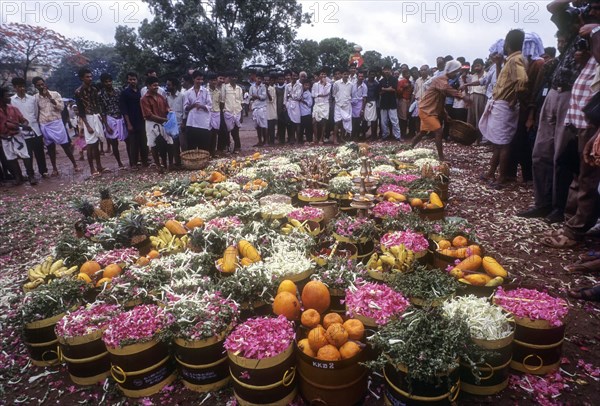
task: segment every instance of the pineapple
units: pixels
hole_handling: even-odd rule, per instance
[[[79,199],[81,200],[76,200],[74,203],[74,208],[78,211],[87,219],[94,217],[94,206],[88,201],[84,199]]]
[[[136,245],[143,242],[148,239],[149,232],[146,226],[144,216],[140,214],[128,213],[119,219],[118,223],[116,239],[124,245]]]
[[[101,200],[99,205],[101,210],[105,212],[109,217],[113,217],[115,214],[116,210],[115,205],[111,197],[109,189],[105,188],[100,190],[100,194]]]

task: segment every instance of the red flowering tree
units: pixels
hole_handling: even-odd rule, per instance
[[[34,65],[43,65],[52,69],[58,65],[63,57],[70,54],[74,56],[78,54],[77,50],[73,46],[70,40],[58,33],[50,29],[38,26],[16,23],[9,23],[0,26],[0,38],[2,38],[2,47],[0,47],[0,71],[21,75],[27,79],[27,75]]]

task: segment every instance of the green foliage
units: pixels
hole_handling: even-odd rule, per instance
[[[323,66],[328,66],[334,68],[338,67],[340,68],[347,67],[350,55],[354,52],[353,47],[355,44],[342,38],[334,37],[332,38],[327,38],[320,41],[319,45],[320,61]]]
[[[445,298],[454,294],[459,287],[459,283],[455,278],[451,277],[448,273],[438,269],[428,269],[424,266],[418,266],[413,271],[405,273],[396,273],[387,282],[395,289],[401,292],[408,297],[416,298],[427,301]]]
[[[52,280],[47,284],[39,287],[25,296],[21,310],[22,319],[23,323],[28,323],[56,316],[65,312],[75,306],[83,303],[84,297],[89,288],[87,284],[82,280],[66,278]]]
[[[377,371],[381,370],[385,364],[389,363],[394,366],[403,365],[408,371],[407,375],[409,383],[418,381],[436,384],[439,378],[438,374],[445,374],[459,366],[459,358],[474,365],[473,360],[478,360],[480,353],[472,342],[468,325],[461,317],[446,317],[438,308],[422,309],[408,308],[400,319],[393,320],[368,339],[372,345],[381,352],[376,360],[368,362],[367,365]]]
[[[152,21],[144,20],[137,33],[125,27],[118,27],[115,37],[117,48],[124,59],[128,59],[132,68],[141,71],[149,66],[159,69],[161,73],[183,71],[190,67],[217,70],[239,69],[245,60],[257,54],[263,55],[272,60],[281,60],[281,45],[290,43],[295,35],[295,31],[303,21],[308,21],[308,15],[302,13],[302,7],[294,0],[210,0],[199,2],[195,0],[185,0],[174,2],[159,0],[145,0],[154,15]]]

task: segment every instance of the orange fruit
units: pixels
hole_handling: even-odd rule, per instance
[[[343,324],[343,320],[341,316],[337,313],[329,313],[323,317],[323,327],[327,330],[331,324],[338,323]]]
[[[308,309],[303,312],[301,316],[301,321],[302,325],[308,328],[313,328],[319,325],[320,321],[321,321],[320,314],[314,309]]]
[[[136,261],[136,265],[141,266],[149,265],[150,261],[147,257],[143,256]]]
[[[328,327],[326,331],[326,337],[328,342],[338,348],[340,347],[348,341],[348,334],[341,323],[334,323]]]
[[[482,256],[481,247],[477,245],[470,245],[467,247],[471,252],[470,256],[471,255],[477,255]]]
[[[190,230],[193,230],[194,228],[202,226],[204,223],[204,221],[200,218],[196,217],[191,219],[186,223],[186,227]]]
[[[423,202],[421,199],[417,198],[414,198],[410,199],[410,204],[412,207],[416,207],[419,208],[423,206]]]
[[[442,240],[441,240],[437,243],[440,250],[445,249],[451,248],[452,244],[450,241],[444,239]]]
[[[307,338],[303,339],[298,342],[298,348],[305,354],[309,356],[315,358],[316,354],[311,348],[309,344],[309,342]]]
[[[341,360],[341,355],[337,348],[335,346],[328,344],[319,349],[317,353],[317,359],[323,360],[326,361],[337,361]]]
[[[277,294],[273,303],[273,310],[274,314],[279,315],[283,315],[289,320],[297,320],[300,316],[301,307],[299,302],[295,295],[288,292],[282,292]]]
[[[302,302],[305,309],[314,309],[320,313],[324,313],[329,308],[331,300],[329,291],[326,285],[319,281],[313,280],[306,284],[302,291]]]
[[[364,325],[360,320],[356,319],[350,319],[343,323],[344,328],[348,334],[348,339],[359,341],[363,338],[364,334],[364,329],[365,331]]]
[[[109,286],[112,279],[113,278],[109,278],[106,277],[102,278],[97,282],[95,286],[98,287],[102,287],[106,284],[109,284]]]
[[[294,295],[294,297],[297,293],[297,288],[294,282],[290,280],[283,280],[280,284],[278,288],[277,293],[278,294],[285,291],[290,293]]]
[[[159,257],[160,257],[160,253],[156,250],[151,250],[147,255],[148,258],[151,259],[155,259]]]
[[[452,241],[452,245],[455,247],[460,248],[469,246],[468,245],[468,240],[463,236],[456,236]]]
[[[117,276],[121,274],[122,270],[122,268],[117,264],[111,264],[107,266],[106,266],[102,274],[103,278],[112,278]]]
[[[84,273],[80,273],[77,275],[77,279],[85,281],[87,283],[92,283],[90,276]]]
[[[87,261],[81,266],[80,271],[80,273],[82,273],[86,274],[91,277],[95,275],[97,272],[101,270],[101,267],[99,263],[94,261]]]
[[[353,341],[348,341],[340,347],[339,350],[341,357],[341,359],[348,359],[353,357],[357,355],[361,350],[360,346]]]
[[[322,347],[328,344],[326,336],[326,332],[324,328],[319,325],[310,331],[308,335],[308,341],[310,346],[312,350],[316,352]]]

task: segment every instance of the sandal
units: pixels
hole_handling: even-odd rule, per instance
[[[571,239],[563,234],[559,234],[561,235],[543,237],[541,240],[542,244],[548,247],[562,249],[567,248],[571,248],[577,245],[579,242]]]
[[[578,257],[579,261],[577,262],[581,263],[589,261],[593,261],[597,259],[600,259],[600,252],[596,251],[589,251],[589,252],[582,254],[581,253]]]
[[[91,177],[94,178],[100,177],[101,175],[101,173],[99,172],[93,172],[92,174],[91,172]]]
[[[579,300],[594,301],[600,301],[600,284],[590,288],[583,288],[575,290],[569,290],[568,293],[571,297]]]
[[[576,263],[564,266],[565,271],[570,273],[573,272],[591,272],[600,271],[600,258],[589,261]]]

